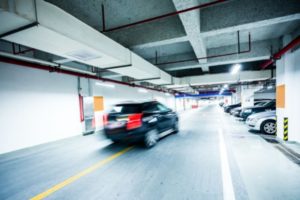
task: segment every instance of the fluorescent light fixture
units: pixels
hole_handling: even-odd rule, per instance
[[[231,74],[235,74],[240,71],[241,67],[241,65],[240,64],[236,64],[232,67]]]
[[[95,85],[100,86],[112,88],[115,88],[115,85],[114,85],[107,83],[100,82],[96,82]]]
[[[219,93],[220,94],[222,94],[225,90],[226,89],[222,88]]]
[[[139,88],[138,91],[138,92],[143,93],[148,93],[148,91],[147,90],[143,88]]]
[[[228,84],[225,84],[223,87],[223,88],[228,89],[229,85],[228,87]]]
[[[270,86],[267,87],[267,89],[272,89],[274,87],[270,85]]]

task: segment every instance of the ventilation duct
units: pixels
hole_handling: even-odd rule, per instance
[[[43,0],[2,0],[0,3],[0,34],[2,39],[36,49],[89,65],[104,69],[108,69],[122,75],[129,76],[137,80],[148,79],[148,82],[159,84],[167,84],[171,83],[171,76],[116,42],[57,7]],[[128,67],[113,68],[117,66],[126,66]]]

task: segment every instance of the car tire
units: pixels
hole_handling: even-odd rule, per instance
[[[144,140],[144,143],[145,147],[150,148],[156,145],[159,139],[159,134],[157,130],[155,129],[151,129],[153,130],[148,130],[150,131],[146,132]]]
[[[261,125],[260,129],[262,133],[270,135],[272,135],[276,134],[276,121],[274,120],[268,120],[264,121]]]

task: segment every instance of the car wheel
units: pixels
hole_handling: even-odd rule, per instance
[[[178,120],[176,120],[173,126],[173,131],[174,133],[178,133],[179,131],[179,124]]]
[[[149,131],[145,134],[144,143],[147,148],[151,148],[151,147],[155,146],[158,141],[159,137],[158,132],[156,129],[154,129]]]
[[[261,132],[263,132],[265,134],[275,134],[276,132],[276,122],[273,120],[267,120],[263,122],[261,126]]]

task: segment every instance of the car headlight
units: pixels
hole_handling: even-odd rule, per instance
[[[252,118],[251,122],[256,123],[258,120],[258,118]]]
[[[251,109],[248,109],[244,110],[244,113],[251,113],[253,111]]]

